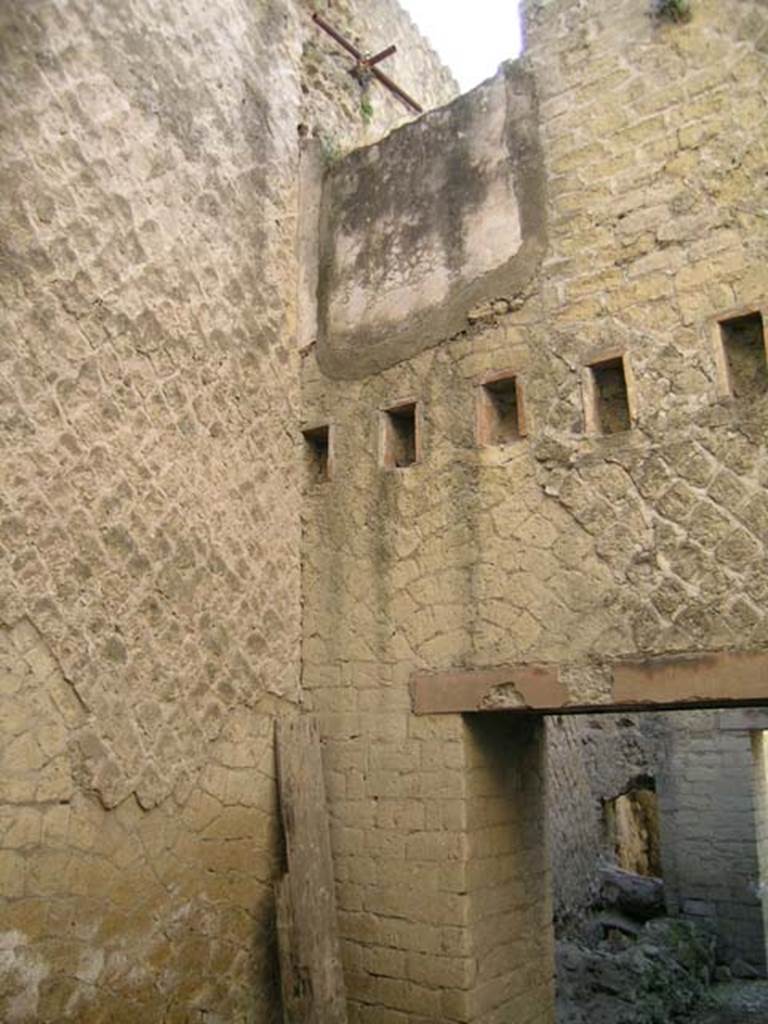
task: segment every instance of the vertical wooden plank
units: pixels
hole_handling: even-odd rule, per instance
[[[284,1024],[300,1024],[308,1018],[307,984],[297,960],[295,925],[291,895],[290,879],[287,873],[274,887],[276,908],[277,930],[283,1015]]]
[[[281,811],[285,837],[288,871],[278,890],[278,928],[284,933],[279,939],[283,992],[288,987],[286,1011],[288,1024],[347,1024],[346,1001],[337,932],[334,877],[319,737],[314,720],[308,715],[277,722],[277,761]],[[288,961],[283,975],[284,955]]]

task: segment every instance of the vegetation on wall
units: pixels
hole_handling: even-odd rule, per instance
[[[368,94],[365,92],[361,98],[360,107],[363,121],[366,125],[370,124],[373,118],[374,110],[373,105]]]
[[[652,4],[654,16],[659,19],[663,19],[678,22],[689,21],[692,15],[691,4],[691,0],[653,0]]]
[[[344,154],[343,148],[337,136],[332,133],[326,132],[319,135],[323,161],[327,166],[339,160]]]

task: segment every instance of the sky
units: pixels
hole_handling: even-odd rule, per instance
[[[401,6],[407,10],[416,24],[457,79],[462,91],[466,91],[494,74],[501,62],[517,56],[520,50],[520,32],[517,0],[400,0]]]

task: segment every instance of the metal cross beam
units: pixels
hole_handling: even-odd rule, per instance
[[[373,56],[367,56],[359,51],[354,45],[322,18],[318,13],[312,15],[314,22],[321,28],[343,48],[355,58],[356,63],[355,72],[368,73],[374,77],[416,113],[423,113],[423,108],[419,104],[376,66],[380,62],[396,52],[396,45],[391,45]]]

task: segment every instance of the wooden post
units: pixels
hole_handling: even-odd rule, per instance
[[[308,985],[297,961],[296,940],[294,934],[295,928],[289,878],[287,874],[275,884],[275,894],[278,946],[283,1014],[284,1024],[297,1024],[308,1019]]]
[[[307,715],[277,722],[277,763],[281,810],[286,846],[288,872],[275,888],[281,980],[285,1024],[347,1024],[346,1002],[336,923],[335,888],[319,737],[314,720]]]

